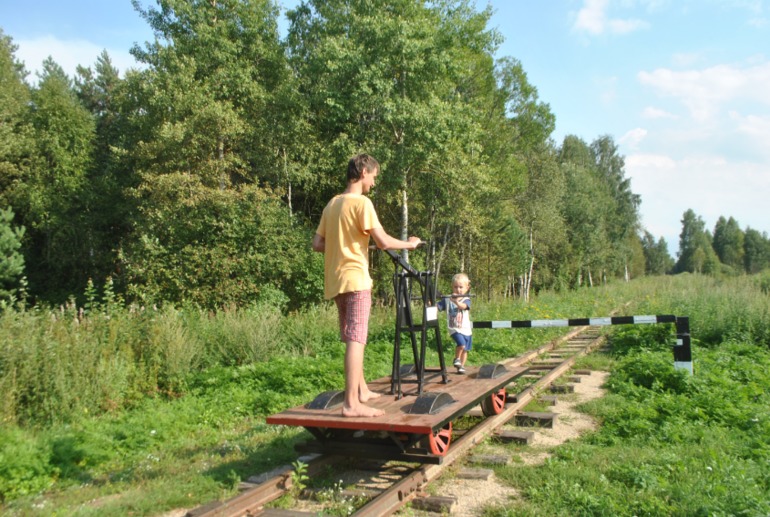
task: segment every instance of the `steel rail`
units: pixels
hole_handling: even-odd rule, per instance
[[[523,408],[556,379],[572,367],[578,357],[585,355],[605,341],[604,336],[599,336],[581,350],[557,365],[547,374],[517,395],[516,402],[508,404],[500,414],[488,417],[453,442],[441,464],[423,466],[396,483],[357,511],[353,515],[359,517],[380,517],[391,515],[404,506],[426,485],[440,476],[451,464],[460,459],[472,448],[497,430],[510,420]],[[589,327],[580,327],[569,334],[520,357],[511,360],[509,364],[523,364],[554,348],[557,344],[568,340],[585,331]]]
[[[280,497],[292,488],[294,467],[286,466],[273,471],[273,475],[266,480],[225,501],[216,501],[205,505],[187,513],[184,517],[245,517],[254,515],[266,504]],[[306,474],[310,476],[318,474],[327,466],[340,462],[343,459],[338,456],[323,455],[308,461]]]
[[[419,467],[360,508],[352,515],[360,517],[381,517],[395,513],[417,495],[427,484],[436,479],[451,465],[462,458],[467,452],[510,420],[542,391],[571,367],[579,357],[588,353],[604,341],[604,336],[599,336],[575,354],[555,365],[553,369],[517,395],[515,402],[506,403],[505,408],[500,414],[488,417],[453,441],[441,463]],[[225,501],[216,501],[189,511],[185,517],[250,517],[259,514],[264,506],[280,497],[292,488],[294,467],[284,466],[270,473],[269,477],[260,483]],[[501,363],[507,367],[517,367],[532,361],[582,333],[590,327],[584,326],[576,329],[538,348]],[[308,461],[306,475],[312,476],[322,472],[324,468],[344,460],[341,456],[322,455]]]

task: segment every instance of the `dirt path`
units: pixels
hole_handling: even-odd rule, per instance
[[[534,438],[528,447],[517,453],[519,459],[525,464],[534,465],[541,463],[550,456],[550,449],[569,440],[575,439],[585,432],[596,428],[596,422],[590,417],[573,409],[579,404],[603,396],[605,392],[602,387],[608,375],[607,372],[592,371],[591,375],[581,376],[581,382],[575,384],[575,391],[571,394],[558,396],[557,403],[549,410],[558,414],[553,429],[537,429]],[[516,490],[501,484],[492,475],[490,479],[485,481],[456,478],[448,479],[444,488],[440,489],[440,495],[456,497],[458,502],[450,515],[461,517],[479,517],[487,505],[504,503],[518,496]],[[363,483],[368,488],[378,488],[389,485],[393,480],[366,478],[371,472],[347,472],[344,480],[340,480],[342,485]],[[320,511],[323,506],[311,501],[300,500],[296,509],[304,511]],[[407,516],[433,516],[438,515],[409,509],[405,509],[397,514]],[[158,517],[183,517],[188,510],[175,510]],[[498,454],[507,454],[502,445]]]
[[[588,376],[582,376],[581,382],[575,384],[575,394],[559,395],[557,403],[550,411],[558,414],[553,429],[537,429],[529,447],[517,455],[527,465],[535,465],[541,463],[550,456],[550,449],[564,442],[578,438],[581,434],[596,428],[596,422],[590,417],[575,410],[575,406],[590,400],[602,397],[605,392],[602,386],[608,376],[607,372],[594,371]],[[454,478],[447,482],[446,489],[441,495],[457,497],[458,502],[450,515],[461,517],[475,517],[481,515],[484,507],[491,504],[501,504],[518,496],[515,489],[498,483],[493,474],[489,480],[483,481]],[[431,515],[418,512],[411,511],[403,515]]]

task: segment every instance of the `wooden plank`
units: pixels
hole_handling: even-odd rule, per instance
[[[355,489],[346,489],[342,490],[337,493],[340,497],[349,499],[358,498],[369,500],[373,499],[379,495],[381,491],[372,489],[359,488]],[[300,494],[302,498],[309,500],[316,500],[325,493],[328,493],[329,489],[327,488],[305,488]]]
[[[558,357],[553,359],[545,359],[531,362],[531,367],[549,367],[551,368],[560,364],[564,361]]]
[[[555,413],[539,412],[520,412],[515,415],[515,422],[517,426],[543,427],[552,428],[557,415]]]
[[[564,384],[562,385],[551,385],[548,390],[553,393],[574,393],[574,385],[568,384]]]
[[[526,445],[530,443],[534,437],[535,432],[529,431],[501,430],[495,434],[496,438],[501,441],[507,443],[517,443]]]
[[[451,514],[457,501],[456,497],[444,496],[431,496],[427,497],[417,497],[411,501],[412,508],[422,511],[445,514]]]
[[[488,481],[492,476],[494,471],[490,469],[478,468],[463,468],[458,472],[456,477],[460,479],[477,480]]]
[[[260,517],[308,517],[310,516],[317,517],[317,512],[309,512],[293,510],[282,509],[274,508],[265,508],[259,513]]]
[[[449,382],[443,385],[440,375],[433,375],[425,382],[423,394],[441,392],[455,400],[435,414],[410,414],[409,411],[417,399],[416,386],[403,385],[404,396],[400,399],[390,394],[390,376],[368,382],[369,388],[384,395],[366,404],[384,411],[386,415],[370,418],[361,417],[353,418],[342,417],[341,408],[325,409],[308,409],[303,405],[288,409],[280,413],[270,416],[265,420],[270,424],[339,429],[381,431],[420,434],[429,434],[441,428],[443,424],[453,420],[471,409],[490,394],[507,385],[526,371],[525,367],[509,367],[506,373],[494,379],[478,379],[479,367],[468,367],[465,376],[449,372]]]
[[[510,462],[510,457],[503,455],[482,455],[474,454],[469,457],[469,462],[476,464],[501,465],[508,465]]]
[[[474,407],[466,412],[464,416],[475,417],[484,417],[483,410],[479,407]]]

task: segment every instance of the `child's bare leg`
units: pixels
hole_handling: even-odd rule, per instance
[[[361,343],[351,341],[346,343],[345,366],[345,377],[346,381],[345,392],[345,399],[343,404],[342,413],[344,417],[375,417],[384,415],[384,411],[370,407],[362,403],[360,399],[362,384],[368,392],[363,375],[363,357],[365,345]]]

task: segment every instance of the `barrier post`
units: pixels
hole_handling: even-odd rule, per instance
[[[674,357],[674,367],[680,369],[686,369],[692,376],[693,372],[693,368],[690,341],[689,317],[676,317],[676,344],[673,349]]]

